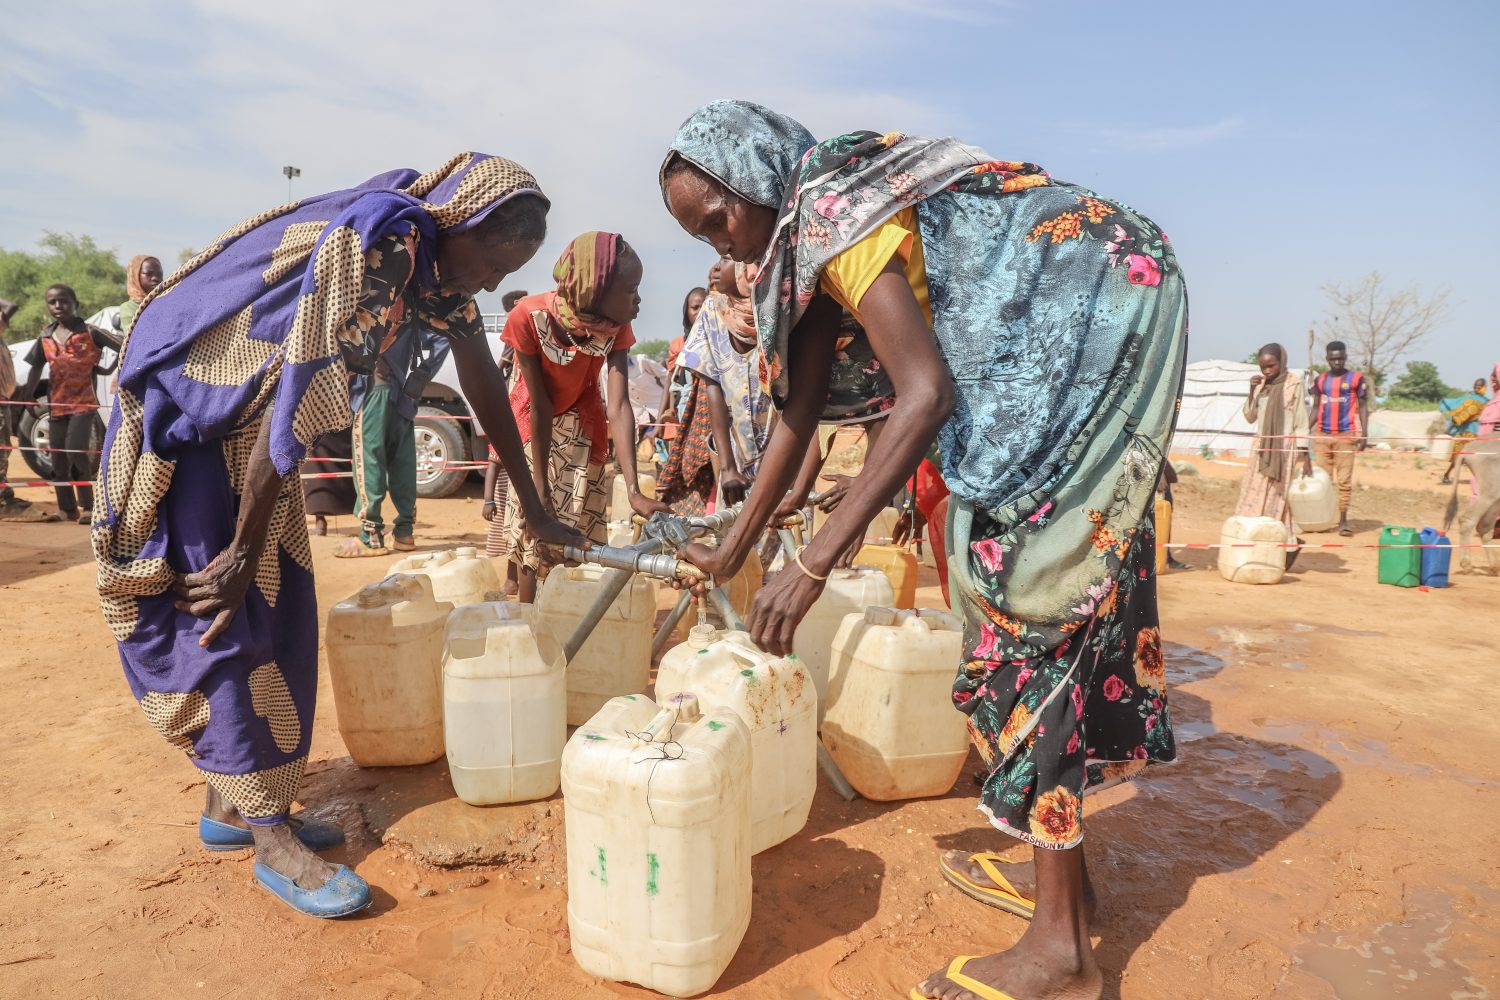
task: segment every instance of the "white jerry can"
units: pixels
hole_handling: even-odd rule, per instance
[[[689,692],[706,708],[727,707],[736,712],[749,729],[752,749],[751,780],[752,815],[751,852],[757,854],[786,840],[805,827],[816,789],[817,709],[815,688],[807,671],[796,657],[775,657],[755,647],[747,633],[694,626],[687,641],[665,652],[659,665],[655,688],[657,701],[668,705],[680,693]]]
[[[911,611],[872,607],[863,614],[847,616],[834,642],[828,704],[822,728],[823,743],[851,785],[867,799],[886,801],[941,795],[952,789],[968,755],[967,717],[953,706],[950,693],[963,654],[962,620],[945,612],[931,610]]]
[[[1327,531],[1337,526],[1339,522],[1338,499],[1332,482],[1326,470],[1314,467],[1311,476],[1302,476],[1293,480],[1287,490],[1287,498],[1291,507],[1294,521],[1303,531],[1316,532]]]
[[[1284,576],[1288,551],[1285,545],[1290,541],[1286,527],[1279,519],[1265,517],[1249,517],[1236,515],[1225,520],[1221,534],[1218,567],[1222,576],[1231,582],[1261,585],[1278,584]]]
[[[657,610],[656,585],[650,578],[636,574],[620,593],[571,662],[567,663],[568,725],[579,725],[588,721],[612,697],[643,692],[649,684],[653,630]],[[560,644],[565,644],[595,599],[605,577],[615,571],[595,565],[553,567],[541,585],[536,605],[540,623],[547,627]]]
[[[392,575],[399,573],[427,576],[431,581],[435,599],[458,606],[483,602],[487,593],[501,589],[501,581],[492,560],[484,556],[474,546],[461,546],[451,550],[413,554],[396,562],[388,572]]]
[[[452,784],[459,798],[472,805],[490,805],[546,798],[559,790],[562,751],[566,741],[566,693],[565,666],[560,645],[546,628],[536,624],[533,605],[494,601],[456,608],[448,618],[443,659],[444,724],[446,753]]]
[[[434,600],[430,581],[425,577],[398,575],[368,585],[329,610],[325,640],[339,731],[353,761],[363,767],[420,765],[437,759],[443,755],[443,722],[441,671],[444,625],[453,606]]]
[[[568,912],[572,952],[583,970],[602,979],[635,983],[673,997],[691,997],[711,989],[732,959],[748,927],[751,903],[750,830],[750,734],[737,714],[725,707],[700,715],[695,697],[683,693],[673,704],[661,707],[643,695],[615,697],[569,739],[563,758],[562,779],[567,836]]]
[[[793,638],[793,648],[810,673],[817,690],[820,725],[826,706],[833,641],[847,614],[863,614],[868,607],[892,607],[895,603],[895,594],[889,578],[878,568],[857,566],[851,569],[833,569],[822,593],[797,628]]]

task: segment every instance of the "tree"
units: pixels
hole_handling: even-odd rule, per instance
[[[0,250],[0,297],[15,301],[20,308],[10,322],[8,340],[19,341],[36,337],[51,319],[45,307],[45,289],[54,284],[67,284],[75,290],[80,302],[79,315],[86,317],[102,308],[126,301],[125,271],[114,250],[99,247],[91,237],[49,232],[38,243],[40,253]]]
[[[1356,283],[1330,283],[1322,288],[1332,307],[1322,325],[1324,342],[1343,341],[1348,349],[1350,366],[1363,371],[1379,385],[1386,373],[1394,370],[1401,357],[1429,335],[1447,310],[1450,289],[1444,288],[1425,298],[1416,285],[1396,290],[1389,290],[1379,272],[1372,272]]]
[[[1442,398],[1460,395],[1460,391],[1444,384],[1435,364],[1424,361],[1409,362],[1404,374],[1394,382],[1390,389],[1390,396],[1420,401],[1436,404]]]
[[[670,342],[665,340],[651,340],[637,343],[632,353],[648,357],[659,363],[665,364],[670,348]]]

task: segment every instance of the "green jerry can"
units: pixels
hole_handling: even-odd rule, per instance
[[[1381,529],[1378,559],[1378,583],[1410,588],[1419,586],[1421,574],[1421,560],[1420,535],[1417,529],[1387,525]]]

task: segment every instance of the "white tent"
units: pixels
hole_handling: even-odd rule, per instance
[[[1251,363],[1213,360],[1192,363],[1187,366],[1180,413],[1171,447],[1173,453],[1199,452],[1205,447],[1219,453],[1247,454],[1254,436],[1254,427],[1244,420],[1242,409],[1249,392],[1249,379],[1260,371]],[[1433,442],[1427,437],[1435,432],[1442,447],[1441,431],[1433,432],[1432,427],[1442,423],[1438,411],[1408,412],[1377,410],[1371,407],[1369,435],[1372,447],[1388,447],[1394,450],[1432,450]]]
[[[1258,367],[1252,363],[1221,360],[1193,362],[1187,366],[1181,408],[1170,449],[1175,453],[1198,452],[1205,448],[1221,453],[1247,454],[1252,445],[1255,427],[1244,419],[1243,407],[1249,393],[1251,377],[1260,373]],[[1302,375],[1298,369],[1292,369],[1293,374]]]

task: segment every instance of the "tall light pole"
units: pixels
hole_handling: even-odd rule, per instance
[[[288,203],[292,202],[292,179],[301,176],[301,171],[298,167],[287,165],[282,168],[283,175],[287,178],[288,186]]]

